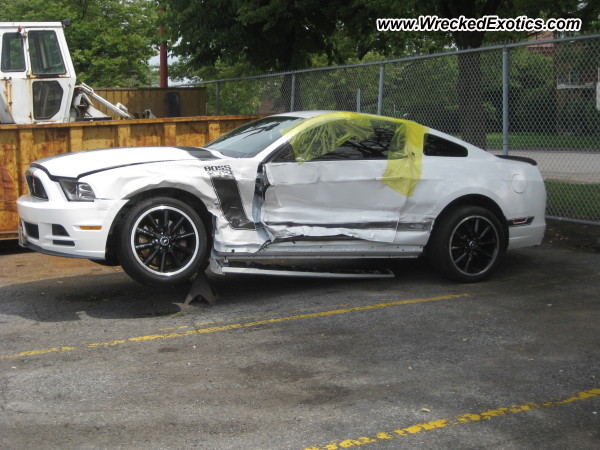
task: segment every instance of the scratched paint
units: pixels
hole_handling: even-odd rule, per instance
[[[81,348],[91,348],[114,347],[128,343],[135,342],[145,342],[168,339],[178,338],[188,336],[235,330],[239,329],[280,323],[297,320],[314,319],[324,317],[372,310],[390,307],[467,297],[468,293],[417,299],[394,301],[382,300],[382,303],[339,309],[274,318],[205,328],[195,328],[185,331],[148,335],[104,342],[86,344],[80,347],[58,347],[50,349],[25,351],[20,353],[5,355],[0,355],[0,359],[12,359],[20,357],[39,355],[64,351],[72,351]]]
[[[399,438],[405,438],[412,435],[447,427],[470,424],[484,421],[492,419],[539,409],[555,407],[579,401],[586,400],[600,396],[600,388],[590,389],[591,390],[582,391],[565,398],[539,402],[529,402],[524,404],[484,411],[479,413],[469,413],[451,418],[441,419],[425,423],[413,425],[408,427],[396,429],[390,432],[380,432],[376,433],[372,436],[363,436],[356,438],[347,439],[319,446],[315,446],[305,447],[304,450],[336,450],[372,444],[388,440]]]

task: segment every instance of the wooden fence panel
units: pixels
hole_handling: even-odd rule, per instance
[[[114,104],[120,103],[127,107],[129,113],[141,119],[143,111],[149,109],[157,118],[164,118],[168,117],[166,95],[171,94],[178,96],[179,100],[180,117],[189,117],[200,116],[206,114],[206,88],[202,87],[196,88],[143,88],[129,89],[123,88],[105,89],[99,88],[94,90],[96,93]],[[94,103],[100,111],[116,119],[120,118],[101,105]]]
[[[32,161],[59,154],[77,151],[112,147],[167,146],[202,146],[228,131],[261,116],[205,116],[199,117],[91,122],[77,122],[66,124],[26,125],[0,125],[0,239],[15,239],[18,225],[16,199],[28,191],[23,175]]]

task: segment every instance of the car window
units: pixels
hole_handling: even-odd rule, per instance
[[[271,162],[297,162],[295,154],[292,146],[289,142],[285,142],[284,144],[277,149],[274,153],[275,155]]]
[[[354,136],[345,141],[342,145],[323,155],[315,158],[312,160],[337,160],[335,159],[348,160],[379,159],[387,159],[389,150],[395,131],[381,124],[370,127],[371,134],[363,140],[361,137]]]
[[[208,144],[204,148],[217,151],[227,156],[237,158],[248,158],[254,156],[282,137],[281,131],[290,127],[304,120],[296,117],[286,117],[278,116],[259,119],[242,126],[222,136]]]
[[[467,148],[459,144],[450,141],[438,136],[429,133],[425,135],[425,140],[423,153],[427,156],[448,157],[464,157],[468,156],[468,152]]]
[[[405,157],[404,150],[405,133],[403,124],[385,119],[359,117],[350,119],[345,118],[321,121],[312,126],[302,130],[291,138],[291,145],[281,150],[276,160],[280,162],[294,162],[348,160],[399,159]]]

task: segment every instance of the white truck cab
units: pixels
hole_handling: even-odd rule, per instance
[[[112,118],[94,108],[91,98],[99,102],[109,110],[126,119],[133,118],[122,104],[114,105],[95,93],[92,88],[84,84],[76,84],[76,75],[65,37],[63,25],[69,25],[69,20],[63,23],[59,22],[0,22],[0,124],[66,123],[75,121],[108,120]]]
[[[0,22],[0,123],[15,123],[22,124],[64,122],[70,122],[70,113],[76,78],[75,72],[66,42],[62,22],[24,22],[20,23]]]

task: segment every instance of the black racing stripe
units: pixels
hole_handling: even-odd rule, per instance
[[[205,169],[209,175],[219,201],[221,211],[232,228],[240,230],[256,230],[254,222],[250,220],[247,216],[243,206],[238,184],[231,170],[230,166],[207,166]]]
[[[220,159],[219,157],[214,155],[213,153],[208,150],[199,147],[183,146],[178,146],[174,148],[182,150],[187,151],[191,156],[200,160],[207,160]]]
[[[34,167],[44,171],[52,181],[56,181],[60,178],[61,179],[72,179],[77,180],[83,177],[94,174],[110,170],[126,167],[148,164],[163,163],[167,162],[180,161],[178,160],[163,160],[161,161],[155,161],[145,162],[131,163],[107,167],[86,172],[79,174],[75,177],[59,176],[52,175],[47,168],[37,162],[31,163],[30,167]]]
[[[179,160],[163,160],[159,161],[139,162],[119,165],[94,170],[79,174],[77,179],[94,174],[106,171],[120,168],[140,165],[149,164],[162,163],[178,161]]]
[[[173,159],[169,159],[153,161],[147,161],[135,162],[98,169],[79,174],[75,177],[59,177],[52,175],[49,171],[43,164],[45,162],[56,159],[73,155],[75,153],[89,153],[103,151],[118,151],[126,148],[107,148],[105,149],[95,149],[78,152],[72,152],[56,155],[39,160],[31,164],[32,167],[35,167],[45,171],[49,178],[54,181],[58,178],[67,178],[78,179],[86,176],[105,171],[124,167],[147,164],[182,161],[186,160]],[[206,149],[198,147],[191,147],[181,146],[176,148],[188,152],[192,158],[200,160],[208,160],[219,159],[219,158]]]

